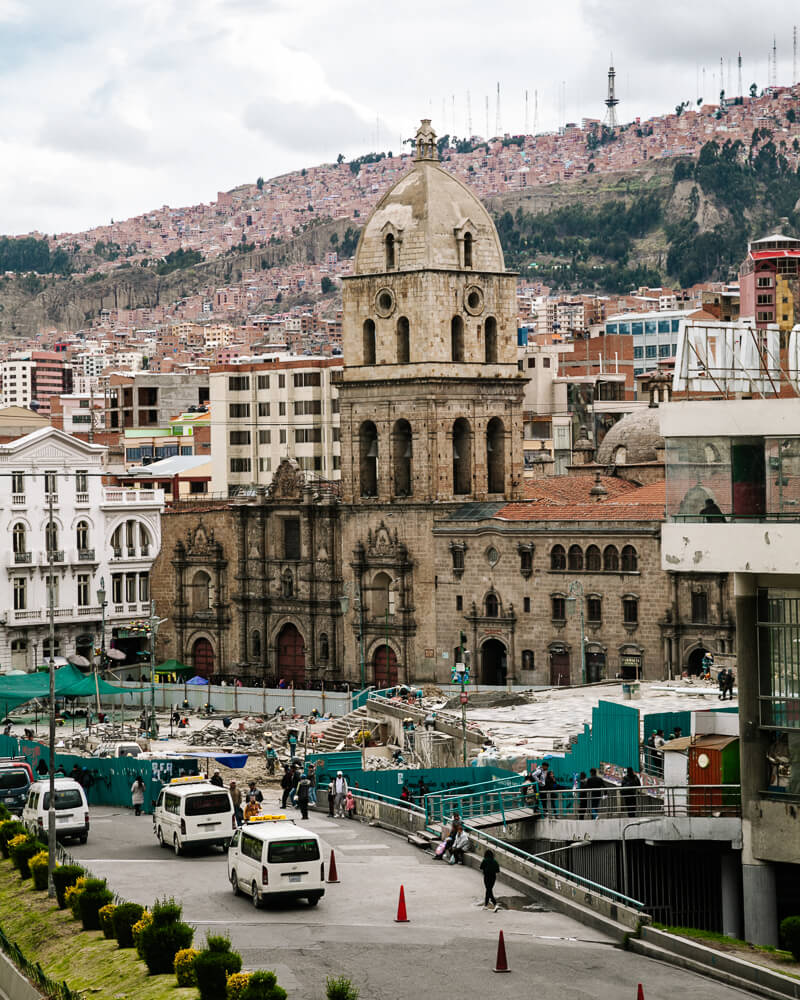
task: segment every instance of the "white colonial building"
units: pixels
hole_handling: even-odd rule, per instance
[[[107,487],[103,482],[106,447],[89,443],[49,426],[0,445],[0,524],[7,540],[0,577],[0,670],[33,670],[50,656],[48,582],[52,552],[54,583],[55,658],[77,653],[89,659],[105,640],[106,648],[116,647],[127,655],[120,665],[139,663],[138,652],[147,648],[147,634],[141,623],[150,613],[150,568],[161,547],[160,515],[164,504],[163,491]],[[105,608],[97,595],[100,589],[105,590]]]

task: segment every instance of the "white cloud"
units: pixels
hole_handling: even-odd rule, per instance
[[[497,0],[489,6],[476,0],[407,0],[402,6],[391,0],[200,0],[35,0],[0,0],[0,142],[0,232],[78,229],[164,204],[192,204],[258,175],[268,177],[343,153],[348,157],[380,147],[396,149],[422,116],[431,116],[438,133],[466,133],[466,92],[471,96],[473,131],[482,134],[494,131],[496,82],[502,83],[501,125],[511,132],[524,128],[524,91],[529,91],[529,125],[537,93],[541,129],[602,114],[609,49],[614,48],[622,119],[664,113],[695,93],[698,66],[706,65],[707,98],[719,89],[719,60],[743,51],[745,84],[766,82],[766,62],[773,31],[779,38],[779,79],[787,83],[791,70],[791,31],[797,0],[773,0],[768,18],[755,19],[743,0],[730,0],[721,19],[717,5],[678,0],[670,5],[644,7],[633,0],[569,0],[559,5],[530,4],[529,0]]]

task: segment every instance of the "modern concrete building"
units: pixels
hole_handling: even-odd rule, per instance
[[[160,549],[160,513],[163,509],[162,490],[133,490],[103,485],[105,448],[48,426],[0,446],[0,506],[4,535],[10,540],[4,556],[4,571],[0,578],[0,602],[3,618],[0,628],[0,663],[3,669],[33,670],[50,655],[48,600],[50,568],[52,562],[55,633],[54,657],[78,653],[90,659],[102,640],[125,651],[132,663],[144,640],[142,630],[134,628],[134,622],[150,614],[149,570]],[[106,594],[105,609],[96,596],[102,584]]]
[[[340,477],[340,436],[338,391],[334,384],[335,374],[342,374],[342,359],[275,355],[262,357],[242,358],[240,362],[215,368],[210,375],[211,453],[213,466],[212,491],[226,495],[245,487],[269,485],[283,458],[294,459],[302,471],[321,479],[337,481]]]
[[[662,565],[665,570],[688,574],[733,574],[736,610],[736,672],[738,684],[742,790],[744,930],[747,941],[777,946],[779,919],[800,912],[800,600],[800,430],[797,399],[775,398],[671,403],[660,407],[662,432],[666,441],[667,519],[662,535]]]

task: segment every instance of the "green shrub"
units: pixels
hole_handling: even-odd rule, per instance
[[[351,981],[344,977],[333,978],[329,977],[326,980],[326,1000],[358,1000],[360,991],[352,985]]]
[[[143,960],[143,954],[140,947],[141,935],[144,929],[152,924],[152,917],[149,911],[145,910],[137,923],[133,925],[132,932],[133,943],[139,957]]]
[[[104,906],[99,910],[98,915],[101,928],[106,939],[114,939],[113,915],[116,908],[112,902]]]
[[[800,916],[792,916],[784,919],[780,925],[780,933],[782,942],[788,951],[790,951],[795,961],[800,961]]]
[[[199,952],[193,948],[186,948],[176,953],[174,960],[174,968],[178,987],[192,987],[197,985],[194,969],[194,961]]]
[[[19,835],[27,832],[25,826],[18,820],[14,819],[10,819],[0,823],[0,852],[5,859],[9,858],[9,851],[8,842],[13,838]]]
[[[41,850],[32,857],[28,863],[33,880],[34,888],[39,891],[46,891],[48,887],[48,867],[49,859],[47,850]]]
[[[59,865],[54,868],[53,873],[53,878],[58,906],[62,909],[66,907],[65,894],[66,890],[75,884],[80,877],[84,875],[84,871],[80,865]]]
[[[226,995],[227,981],[229,976],[240,971],[242,962],[239,954],[230,950],[230,938],[222,935],[207,935],[206,949],[195,957],[194,969],[201,1000],[218,1000]]]
[[[12,815],[4,804],[0,803],[0,822],[2,822],[12,818]]]
[[[242,1000],[286,1000],[287,991],[278,985],[275,973],[271,971],[258,971],[251,974],[247,985],[242,995]]]
[[[173,972],[175,955],[180,951],[191,946],[193,935],[193,928],[180,920],[183,908],[172,899],[166,899],[155,903],[151,912],[151,920],[138,933],[137,950],[144,961],[151,975],[164,974]],[[220,996],[224,996],[224,986]]]
[[[81,875],[74,884],[66,889],[64,895],[66,905],[71,911],[74,919],[80,919],[79,903],[80,897],[87,881],[87,876]]]
[[[31,877],[29,863],[32,858],[42,850],[46,848],[30,834],[20,835],[9,840],[9,853],[14,866],[18,869],[23,880]]]
[[[105,879],[89,878],[79,896],[78,908],[81,921],[84,930],[100,930],[99,910],[113,901],[113,894],[107,887]]]
[[[226,991],[226,1000],[243,1000],[244,992],[248,985],[250,979],[251,973],[245,972],[238,972],[232,974],[228,977]]]
[[[134,947],[133,928],[142,917],[145,908],[139,904],[130,902],[118,905],[114,910],[113,917],[113,935],[117,940],[120,948],[130,948]]]

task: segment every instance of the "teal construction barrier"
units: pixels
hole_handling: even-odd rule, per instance
[[[199,760],[195,758],[177,758],[166,760],[143,760],[131,757],[111,758],[87,757],[69,753],[55,753],[56,767],[62,766],[67,776],[72,776],[76,765],[81,771],[88,770],[88,778],[83,782],[90,805],[131,806],[131,787],[136,777],[141,776],[145,784],[144,812],[152,813],[152,803],[157,797],[162,787],[175,777],[199,773]],[[49,760],[49,749],[46,744],[8,736],[0,736],[0,756],[24,756],[33,768],[35,777],[44,778],[46,774],[39,774],[38,768],[42,760],[47,764]]]
[[[547,758],[558,783],[572,788],[574,776],[583,771],[588,775],[591,768],[607,763],[623,767],[633,767],[637,772],[640,768],[639,757],[640,740],[639,731],[639,711],[635,708],[615,703],[600,701],[592,711],[592,724],[585,726],[572,749],[562,757],[545,755],[536,760]]]
[[[669,738],[674,732],[677,726],[682,730],[682,736],[687,737],[691,735],[691,711],[682,711],[680,712],[673,712],[651,713],[644,716],[643,727],[643,739],[645,743],[653,731],[663,730],[665,740]]]

